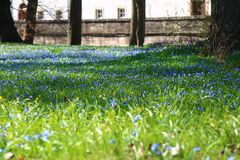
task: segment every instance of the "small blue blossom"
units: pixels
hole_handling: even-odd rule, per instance
[[[140,115],[137,115],[133,118],[132,122],[135,123],[140,119]]]
[[[9,119],[13,119],[13,115],[12,114],[8,114]]]
[[[48,130],[44,131],[41,133],[41,139],[44,141],[48,141],[49,135],[50,137],[50,131]]]
[[[234,155],[232,155],[227,159],[230,160],[234,160],[235,159]]]
[[[29,112],[29,107],[26,107],[24,111],[26,114]]]
[[[240,67],[238,67],[234,69],[237,71],[240,71]]]
[[[161,155],[161,151],[159,150],[157,150],[156,153],[157,156],[160,156]]]
[[[206,110],[202,107],[200,106],[196,108],[198,109],[196,110],[200,111],[204,111]]]
[[[118,105],[117,101],[118,102],[116,99],[112,99],[114,100],[110,100],[110,102],[112,107],[117,107]]]
[[[32,139],[35,140],[40,138],[42,136],[39,134],[35,134]]]
[[[161,144],[155,143],[151,145],[151,149],[152,151],[156,151],[160,145]]]
[[[194,147],[193,150],[195,152],[197,152],[201,150],[201,148],[199,147]]]
[[[4,152],[4,149],[0,148],[0,153]]]
[[[35,112],[34,115],[37,116],[40,114],[37,112]]]
[[[166,151],[170,151],[172,148],[172,146],[166,146],[165,149]]]
[[[116,140],[112,139],[108,141],[110,144],[114,144],[116,142],[114,141]]]
[[[55,109],[55,106],[54,105],[51,107],[52,111],[56,110]]]
[[[32,138],[28,135],[24,136],[24,138],[25,141],[30,141],[31,139]]]
[[[137,135],[137,129],[135,127],[134,130],[132,133],[132,135],[136,137]]]
[[[19,144],[18,142],[17,147],[20,148],[21,146],[20,142]]]

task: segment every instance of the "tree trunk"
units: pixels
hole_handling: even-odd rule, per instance
[[[35,33],[36,23],[36,15],[38,3],[38,0],[28,0],[27,10],[26,21],[26,26],[24,34],[24,42],[31,44],[33,44],[34,37]]]
[[[145,0],[136,0],[137,2],[137,13],[138,21],[137,36],[137,44],[138,46],[142,46],[144,45],[145,29],[145,20],[146,16],[145,11],[145,2],[146,4]]]
[[[211,0],[212,8],[212,22],[210,30],[210,50],[211,54],[217,55],[218,57],[222,59],[223,58],[235,50],[240,50],[240,1],[238,0]]]
[[[82,0],[70,0],[70,4],[69,21],[69,30],[68,34],[69,44],[72,45],[80,45],[81,43],[81,31],[82,13]]]
[[[137,45],[137,22],[138,24],[137,19],[137,11],[136,0],[132,0],[132,14],[130,26],[130,31],[129,44],[130,46],[134,46]]]
[[[14,23],[10,9],[11,4],[10,0],[0,0],[0,33],[0,41],[5,42],[22,42],[22,40],[18,34],[16,27],[15,28]]]
[[[129,45],[132,45],[143,46],[144,42],[145,32],[145,17],[146,19],[145,10],[145,0],[132,0],[132,15],[130,27],[130,36]]]

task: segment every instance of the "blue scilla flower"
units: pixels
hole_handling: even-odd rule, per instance
[[[44,131],[41,133],[41,139],[44,141],[48,141],[49,135],[50,137],[50,131],[48,130]]]
[[[117,100],[115,99],[111,100],[110,101],[112,107],[117,107],[118,105]]]
[[[32,138],[28,135],[24,136],[24,138],[25,141],[30,141],[31,139]]]
[[[114,144],[116,142],[114,141],[116,140],[112,139],[108,141],[110,144]]]
[[[194,147],[193,150],[195,152],[197,152],[201,150],[201,148],[199,147]]]
[[[137,135],[137,128],[134,128],[134,132],[133,130],[132,134],[135,138]]]
[[[230,160],[234,160],[236,158],[232,155],[227,159]]]
[[[26,113],[30,112],[29,111],[29,107],[26,107],[24,111]]]
[[[32,139],[35,140],[40,138],[42,136],[39,134],[35,134]]]
[[[157,150],[156,153],[157,156],[160,156],[162,154],[160,150]]]
[[[198,111],[205,111],[205,109],[203,107],[199,106],[197,108]]]
[[[133,118],[132,122],[135,123],[140,119],[140,115],[137,115]]]
[[[13,115],[12,114],[8,114],[9,119],[13,119]]]
[[[4,152],[4,149],[0,148],[0,153]]]
[[[160,145],[159,143],[153,143],[151,146],[151,150],[153,151],[157,151]]]
[[[166,146],[165,149],[166,151],[170,151],[172,148],[172,146]]]

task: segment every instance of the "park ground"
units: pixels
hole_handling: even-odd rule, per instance
[[[238,68],[226,67],[222,64],[217,63],[213,57],[207,56],[198,56],[198,47],[186,45],[156,46],[147,46],[142,48],[122,47],[81,47],[26,45],[1,44],[0,49],[0,159],[4,157],[14,155],[15,159],[62,159],[66,160],[85,159],[208,159],[240,159],[240,74]]]

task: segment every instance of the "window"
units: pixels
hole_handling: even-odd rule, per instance
[[[101,9],[96,9],[95,12],[96,19],[100,19],[103,18],[103,10]]]
[[[38,11],[37,14],[37,19],[39,20],[43,20],[44,16],[44,12],[42,11]]]
[[[118,8],[118,18],[124,18],[126,16],[125,9],[123,8]]]
[[[194,15],[205,15],[206,11],[205,6],[205,0],[191,0],[191,14]]]
[[[57,10],[55,14],[56,21],[57,20],[61,20],[63,18],[63,14],[62,11],[58,10]]]

